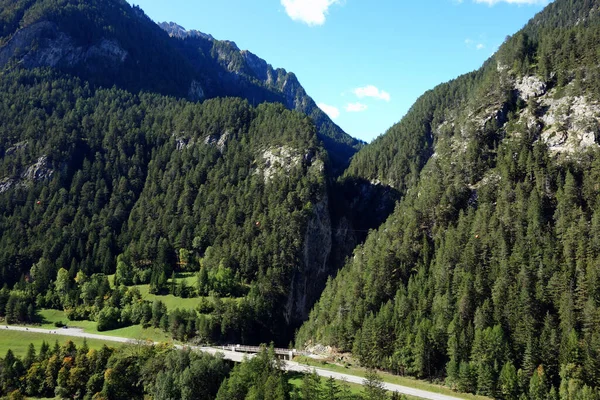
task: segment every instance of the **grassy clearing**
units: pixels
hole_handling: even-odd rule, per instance
[[[435,384],[408,377],[399,376],[384,372],[378,372],[384,382],[405,386],[460,398],[468,400],[492,400],[484,396],[480,396],[472,394],[456,392],[445,386]],[[366,369],[354,366],[345,367],[340,365],[322,360],[315,360],[308,357],[300,356],[295,358],[295,361],[322,369],[364,377],[366,373]]]
[[[179,272],[181,273],[176,273],[176,283],[178,283],[184,280],[187,286],[197,287],[197,277],[196,273],[192,272]],[[170,284],[171,280],[171,279],[167,280]]]
[[[27,332],[0,330],[0,357],[3,357],[10,348],[16,356],[25,356],[30,343],[33,343],[37,351],[40,347],[43,341],[47,341],[52,347],[57,340],[60,346],[70,340],[78,346],[82,345],[84,340],[83,338],[47,334],[41,333]],[[98,349],[105,345],[112,347],[119,347],[122,345],[114,342],[91,339],[87,339],[88,346],[92,349]]]
[[[173,310],[177,308],[182,309],[194,310],[199,304],[202,298],[200,297],[189,298],[185,298],[177,297],[171,294],[167,295],[158,295],[149,293],[150,286],[148,284],[144,285],[134,285],[140,292],[144,300],[147,300],[152,302],[157,299],[164,303],[168,310]]]
[[[163,302],[169,311],[179,308],[182,309],[195,310],[203,299],[210,299],[207,297],[201,297],[183,298],[175,296],[171,294],[167,295],[158,295],[149,293],[150,286],[146,284],[147,285],[135,285],[142,295],[142,299],[147,300],[152,302],[157,299]],[[235,301],[239,301],[243,298],[221,298],[222,302]],[[186,279],[194,279],[192,278],[183,278]]]
[[[133,339],[144,340],[150,340],[158,342],[167,342],[171,341],[170,337],[160,329],[154,328],[144,328],[140,325],[135,325],[123,328],[107,331],[99,332],[96,328],[96,322],[92,321],[69,321],[64,312],[59,310],[54,310],[44,309],[39,311],[39,315],[42,320],[41,327],[48,329],[55,329],[55,322],[62,322],[73,328],[80,328],[89,333],[100,334],[108,336],[124,337]]]
[[[158,295],[150,293],[150,284],[141,284],[130,286],[137,288],[142,296],[142,299],[152,302],[157,299],[163,302],[169,311],[171,310],[178,309],[195,310],[202,300],[209,297],[196,297],[184,298],[175,296],[171,294],[165,295]],[[187,286],[196,287],[197,281],[196,273],[191,272],[181,272],[176,274],[175,281],[177,284],[184,280]],[[114,275],[108,275],[109,284],[114,288]],[[240,298],[222,298],[223,302],[232,301],[237,301],[241,300],[241,296]],[[167,282],[167,286],[171,285],[172,279],[169,278]]]

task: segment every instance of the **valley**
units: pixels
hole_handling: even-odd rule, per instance
[[[594,0],[554,0],[500,45],[479,68],[426,91],[398,122],[368,144],[345,133],[331,108],[310,98],[296,74],[274,66],[233,42],[172,23],[155,23],[140,7],[121,0],[0,0],[0,351],[0,397],[48,396],[83,399],[315,400],[454,399],[600,399],[600,41],[600,7]],[[390,94],[372,85],[341,93],[366,103],[347,104],[346,113],[367,111],[366,101],[390,103]],[[282,363],[273,348],[305,349],[315,356]],[[263,348],[248,360],[221,347],[232,343]],[[135,341],[149,346],[115,346]]]

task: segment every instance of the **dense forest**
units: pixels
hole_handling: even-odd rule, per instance
[[[396,187],[404,196],[389,219],[361,245],[335,279],[330,280],[320,300],[297,335],[297,345],[325,344],[350,353],[366,366],[385,369],[399,374],[442,380],[456,389],[504,399],[598,398],[600,383],[600,261],[599,146],[598,101],[600,97],[599,57],[600,20],[596,1],[556,1],[507,41],[481,69],[440,86],[425,94],[397,126],[356,155],[346,175],[381,181]],[[587,116],[575,114],[578,107],[589,112]]]
[[[289,383],[296,375],[282,371],[281,364],[271,348],[265,348],[256,356],[236,365],[226,361],[219,355],[214,356],[187,350],[177,350],[167,346],[128,346],[117,349],[104,346],[99,349],[90,349],[85,342],[79,348],[70,340],[61,346],[57,341],[52,347],[44,341],[38,350],[32,343],[23,358],[16,357],[10,349],[0,361],[0,395],[12,400],[23,399],[27,396],[44,397],[55,397],[63,399],[127,400],[151,398],[157,400],[181,399],[186,400],[238,400],[253,399],[276,400],[389,400],[389,396],[382,388],[380,377],[372,371],[368,374],[364,390],[354,394],[346,382],[322,378],[315,373],[301,375],[299,384]],[[394,392],[390,399],[400,400],[401,396]]]
[[[186,296],[232,297],[239,299],[215,306],[218,319],[233,319],[232,329],[221,328],[224,338],[231,329],[233,338],[262,336],[265,340],[287,334],[284,327],[274,328],[267,320],[285,327],[296,318],[293,301],[284,320],[290,285],[299,269],[311,270],[305,263],[304,235],[316,205],[326,196],[325,166],[328,157],[317,141],[314,126],[307,117],[277,105],[263,104],[255,109],[241,99],[217,99],[198,104],[150,94],[135,95],[116,89],[94,91],[77,79],[62,77],[49,70],[19,70],[4,73],[0,82],[0,111],[5,121],[0,128],[0,173],[2,177],[0,195],[0,277],[5,287],[0,315],[8,314],[9,320],[32,320],[32,307],[45,307],[69,310],[73,319],[97,319],[107,305],[122,308],[116,293],[127,292],[127,287],[111,289],[105,275],[116,273],[116,285],[150,284],[153,294],[168,291],[167,280],[177,271],[205,274],[205,281]]]
[[[316,107],[293,74],[273,67],[232,43],[154,23],[140,9],[120,0],[0,0],[0,317],[7,323],[40,323],[40,310],[60,310],[71,321],[94,321],[99,332],[134,325],[159,328],[183,342],[288,343],[320,295],[308,319],[295,334],[296,348],[329,345],[335,353],[348,353],[363,366],[445,383],[459,391],[506,399],[600,399],[600,9],[595,0],[556,0],[505,43],[481,68],[426,92],[399,123],[366,147],[343,132]],[[71,344],[31,348],[22,360],[10,352],[0,361],[0,395],[59,396],[63,398],[316,399],[355,399],[346,386],[308,373],[295,389],[270,351],[236,366],[214,357],[160,347],[91,350]],[[364,399],[386,399],[373,373]],[[167,307],[167,297],[198,300],[194,307]],[[47,49],[70,57],[47,58]]]

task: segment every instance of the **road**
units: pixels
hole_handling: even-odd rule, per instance
[[[2,339],[2,330],[7,330],[47,334],[51,336],[60,336],[77,337],[129,344],[139,344],[140,341],[127,338],[97,334],[87,333],[80,329],[71,328],[67,329],[58,328],[54,330],[43,329],[39,328],[10,326],[2,326],[0,329],[0,340]],[[327,378],[332,377],[337,380],[344,380],[348,382],[363,385],[365,380],[362,377],[330,371],[291,361],[284,361],[284,368],[288,371],[307,373],[314,371],[320,376]],[[399,392],[398,393],[430,400],[462,400],[460,398],[394,384],[384,382],[384,386],[387,390]],[[251,357],[253,355],[210,347],[176,345],[177,348],[187,348],[212,354],[222,353],[224,358],[236,362],[241,362],[245,358]]]

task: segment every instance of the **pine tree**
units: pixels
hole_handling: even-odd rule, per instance
[[[302,380],[302,385],[301,390],[302,398],[306,400],[321,400],[321,379],[314,369],[311,373],[305,374]]]
[[[382,381],[381,377],[377,374],[375,370],[370,369],[366,372],[364,383],[364,395],[365,399],[372,400],[387,400],[387,394]]]
[[[36,361],[36,353],[35,346],[31,342],[26,353],[26,354],[22,361],[25,368],[28,369],[30,368],[32,364]]]
[[[326,381],[323,395],[323,399],[326,400],[337,400],[339,396],[340,391],[333,377],[329,377]]]
[[[513,364],[509,360],[503,367],[500,374],[498,384],[500,393],[502,398],[506,400],[517,400],[518,396],[519,388],[519,384],[517,375],[517,371]]]

